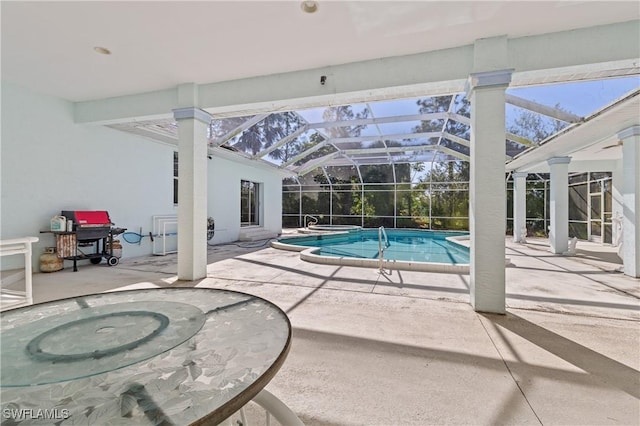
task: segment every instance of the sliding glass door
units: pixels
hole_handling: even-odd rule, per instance
[[[242,180],[241,183],[241,226],[252,226],[259,225],[260,218],[259,217],[259,185],[258,183]]]

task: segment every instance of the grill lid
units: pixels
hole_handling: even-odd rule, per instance
[[[63,211],[60,213],[69,220],[71,220],[80,227],[85,226],[97,226],[95,225],[104,226],[108,226],[112,225],[109,215],[107,211]]]

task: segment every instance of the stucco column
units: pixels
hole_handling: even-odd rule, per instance
[[[570,157],[553,157],[547,161],[550,167],[550,224],[549,241],[552,253],[561,254],[568,251],[568,166],[570,162]]]
[[[178,123],[178,151],[179,155],[178,174],[178,279],[192,281],[206,277],[207,255],[206,233],[207,229],[207,157],[208,141],[207,137],[208,125],[211,119],[209,113],[197,108],[189,107],[174,110],[174,117]]]
[[[521,172],[514,172],[512,175],[514,184],[513,205],[513,230],[514,242],[523,242],[526,238],[526,178],[529,173]]]
[[[640,277],[640,227],[638,215],[640,214],[640,126],[633,126],[623,131],[618,134],[619,139],[623,142],[623,202],[623,252],[624,274],[636,278]]]
[[[470,75],[467,94],[471,104],[471,143],[469,212],[470,220],[471,254],[470,265],[471,303],[476,311],[498,313],[505,313],[505,242],[506,220],[505,155],[505,90],[511,79],[511,70],[494,71],[474,73]]]
[[[623,210],[624,202],[624,188],[623,161],[622,158],[616,161],[615,166],[612,171],[612,242],[616,247],[623,237],[618,226],[618,219],[622,219],[624,216],[624,208]],[[620,252],[620,257],[622,257],[622,252]],[[620,221],[620,226],[623,224]]]

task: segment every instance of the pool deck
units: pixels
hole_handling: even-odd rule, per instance
[[[469,304],[469,275],[398,271],[382,275],[373,269],[306,263],[295,253],[264,247],[242,248],[253,244],[224,245],[209,248],[208,277],[196,282],[176,282],[176,255],[124,259],[117,267],[81,265],[75,274],[69,267],[57,273],[34,275],[35,302],[95,292],[150,287],[193,286],[238,290],[267,298],[287,312],[294,328],[292,350],[281,370],[267,388],[289,406],[307,425],[428,425],[461,424],[486,425],[504,424],[639,425],[640,417],[640,281],[620,274],[621,263],[612,247],[579,241],[576,257],[551,255],[546,240],[532,239],[526,244],[514,244],[508,238],[506,254],[512,264],[506,268],[508,314],[500,315],[475,313]]]

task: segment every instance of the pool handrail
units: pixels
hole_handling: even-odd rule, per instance
[[[304,220],[304,228],[308,228],[309,223],[312,225],[316,225],[318,222],[318,218],[314,216],[307,214],[304,217],[303,222]],[[312,219],[311,220],[308,224],[307,219],[308,218]]]
[[[384,226],[380,226],[378,229],[378,241],[379,251],[378,255],[379,259],[379,269],[380,273],[384,273],[383,262],[384,264],[384,253],[385,249],[389,247],[388,238]],[[383,242],[383,236],[384,238],[384,245]]]

